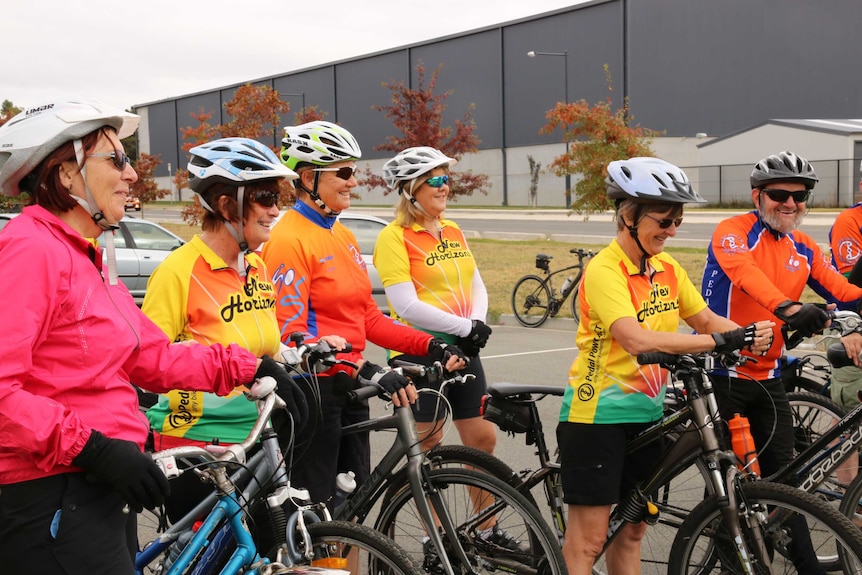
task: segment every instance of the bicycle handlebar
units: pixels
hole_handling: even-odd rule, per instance
[[[663,352],[647,352],[638,354],[636,359],[640,365],[657,364],[672,371],[684,364],[706,370],[711,370],[717,364],[727,367],[734,365],[741,365],[752,359],[741,355],[738,351],[724,353],[704,352],[693,354],[671,354]]]

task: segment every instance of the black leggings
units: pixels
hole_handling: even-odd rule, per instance
[[[793,443],[794,439],[792,414],[781,378],[758,381],[721,376],[711,376],[722,418],[728,422],[736,413],[748,417],[752,435],[758,451],[758,460],[763,477],[771,475],[793,459]]]
[[[131,575],[136,547],[136,513],[123,511],[124,503],[116,492],[85,481],[83,473],[67,473],[29,481],[0,486],[0,571],[6,575],[42,573],[74,575],[78,574]]]

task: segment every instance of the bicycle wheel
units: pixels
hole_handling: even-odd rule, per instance
[[[421,575],[422,571],[419,566],[405,551],[381,533],[362,525],[344,521],[328,521],[307,525],[312,544],[314,557],[310,562],[311,566],[339,569],[348,569],[348,561],[351,566],[358,566],[358,571],[352,570],[353,575]],[[356,554],[347,559],[350,552]]]
[[[565,573],[565,566],[559,544],[537,509],[512,487],[493,477],[476,471],[455,468],[427,469],[427,492],[432,500],[438,496],[455,526],[456,534],[443,534],[444,542],[448,535],[456,537],[470,561],[470,566],[457,566],[455,553],[449,549],[450,542],[446,541],[448,556],[458,570],[465,572],[472,570],[484,573],[500,571],[546,575]],[[441,567],[438,556],[432,546],[424,541],[425,531],[408,483],[404,481],[396,490],[392,498],[383,503],[375,528],[392,538],[431,573],[438,573]]]
[[[528,275],[520,279],[513,289],[511,301],[513,313],[520,324],[526,327],[538,327],[549,317],[551,293],[543,279],[534,275]]]
[[[425,455],[434,468],[457,466],[461,467],[465,465],[496,477],[520,491],[523,484],[521,476],[514,471],[504,462],[493,455],[472,447],[460,445],[437,445]]]
[[[833,429],[836,424],[845,414],[846,410],[825,396],[816,393],[795,391],[787,394],[793,416],[794,428],[794,451],[798,454],[821,438],[823,434]],[[845,489],[856,474],[855,468],[858,464],[858,457],[851,457],[831,475],[823,480],[815,491],[823,499],[829,502],[833,502],[837,507],[843,496]]]
[[[741,484],[741,495],[737,508],[743,537],[754,572],[775,574],[805,572],[823,572],[819,565],[811,565],[813,555],[838,555],[841,559],[839,568],[846,573],[859,573],[862,568],[862,533],[848,519],[813,495],[785,485],[761,481]],[[716,496],[711,496],[696,507],[680,527],[670,553],[668,575],[694,573],[701,575],[712,572],[736,574],[744,571],[722,517],[720,504]],[[759,537],[764,541],[765,553],[758,553],[756,541]]]
[[[839,510],[841,514],[847,517],[858,527],[862,528],[862,474],[857,474],[846,490],[840,505]]]
[[[846,414],[846,410],[825,396],[807,391],[794,391],[787,394],[793,416],[794,426],[794,448],[797,454],[815,442],[825,433],[833,428],[838,421]]]

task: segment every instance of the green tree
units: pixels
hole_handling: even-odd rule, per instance
[[[446,127],[442,125],[442,114],[446,107],[445,100],[453,93],[452,89],[440,94],[434,93],[442,64],[432,73],[426,84],[424,66],[420,60],[416,67],[418,76],[416,89],[408,88],[403,82],[382,84],[391,91],[391,104],[387,106],[372,106],[372,109],[383,112],[401,134],[387,137],[385,142],[374,149],[396,153],[406,148],[416,146],[430,146],[438,149],[450,157],[460,160],[464,154],[477,152],[480,140],[475,133],[475,123],[472,118],[472,111],[476,105],[471,104],[461,119],[455,121],[454,126]],[[471,172],[453,172],[450,176],[452,180],[451,186],[453,198],[472,195],[476,191],[487,195],[488,176]],[[381,187],[390,192],[381,176],[372,172],[367,166],[358,183],[369,188]]]
[[[607,175],[606,168],[611,161],[638,156],[654,156],[650,141],[662,133],[637,125],[631,126],[633,118],[629,113],[628,100],[618,109],[613,111],[610,93],[606,100],[593,105],[584,100],[571,103],[559,103],[546,113],[547,123],[539,132],[547,134],[559,129],[564,130],[564,141],[569,142],[569,153],[556,157],[548,168],[558,176],[569,174],[581,174],[582,178],[574,187],[575,197],[571,207],[574,211],[587,213],[610,209],[614,206],[607,198],[604,181]],[[614,92],[607,65],[604,65],[609,92]]]
[[[17,107],[9,100],[4,100],[0,106],[0,126],[1,126],[11,119],[14,116],[22,111],[22,109]]]

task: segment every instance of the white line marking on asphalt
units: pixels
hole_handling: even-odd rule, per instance
[[[553,353],[563,351],[568,351],[577,350],[577,347],[570,347],[566,348],[562,348],[547,350],[541,350],[525,352],[503,354],[497,355],[486,356],[482,355],[481,357],[482,361],[490,359],[503,358],[518,356],[523,355],[530,355],[544,353]]]

